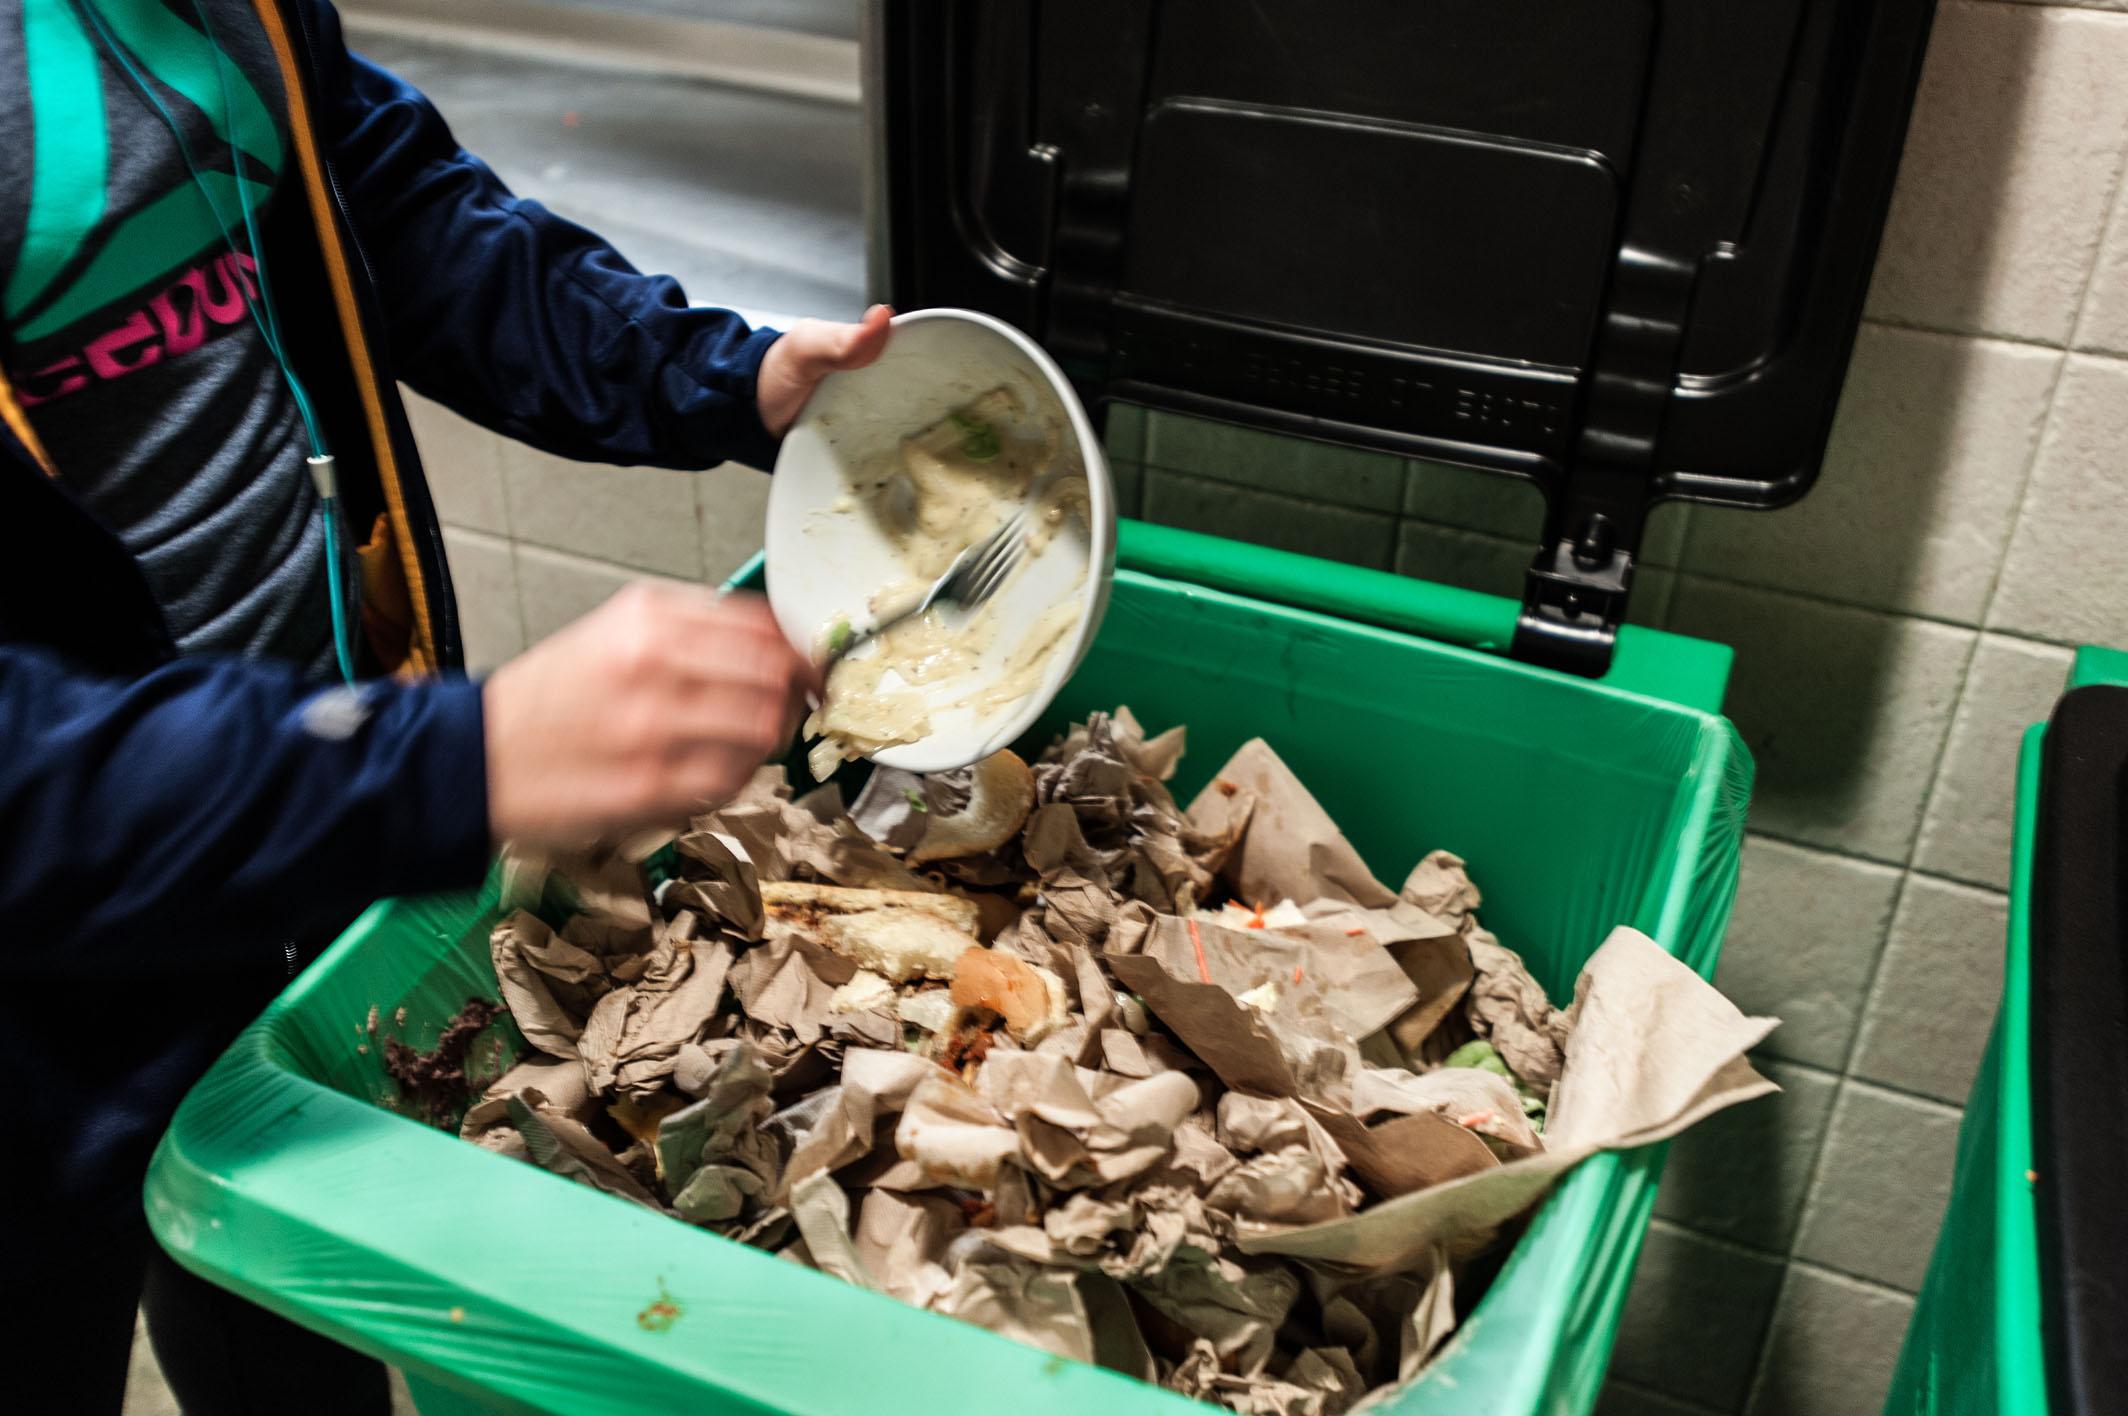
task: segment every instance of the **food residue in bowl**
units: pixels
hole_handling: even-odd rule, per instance
[[[822,780],[842,762],[922,739],[933,731],[933,714],[964,708],[984,716],[1036,692],[1050,659],[1080,620],[1082,611],[1077,594],[1048,608],[1021,633],[995,677],[975,681],[982,659],[999,642],[1001,590],[970,613],[939,607],[894,626],[833,667],[822,706],[807,720],[806,734],[819,737],[808,755],[813,774]],[[901,442],[897,464],[868,472],[858,495],[910,576],[874,595],[864,610],[876,620],[922,595],[964,549],[992,533],[1019,509],[1029,490],[1060,458],[1061,435],[1052,423],[1028,429],[1026,411],[1012,390],[999,386]],[[1087,517],[1086,478],[1075,470],[1047,481],[1027,532],[1028,556],[1005,584],[1009,585],[1068,521]],[[854,630],[848,616],[838,616],[819,635],[823,649],[837,652]],[[963,693],[943,696],[961,679],[969,680]],[[846,496],[831,509],[850,507]]]

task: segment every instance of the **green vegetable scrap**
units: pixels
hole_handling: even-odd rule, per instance
[[[961,435],[961,452],[973,460],[986,461],[995,458],[1002,450],[1001,440],[995,428],[989,423],[962,413],[949,414],[949,421]]]
[[[905,797],[912,809],[918,812],[928,813],[928,804],[922,794],[914,789],[906,789]]]
[[[1465,1044],[1449,1054],[1442,1065],[1449,1067],[1467,1067],[1490,1072],[1508,1079],[1521,1097],[1523,1109],[1534,1130],[1542,1134],[1547,1106],[1547,1094],[1532,1087],[1517,1076],[1488,1040],[1478,1039]]]
[[[853,628],[846,617],[835,620],[828,629],[826,636],[826,650],[831,655],[839,653],[848,645],[853,636]]]

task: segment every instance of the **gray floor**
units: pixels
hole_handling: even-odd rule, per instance
[[[858,38],[862,0],[560,0],[570,5],[701,19],[806,33],[835,38],[854,39]]]
[[[425,89],[467,147],[482,156],[516,189],[603,233],[639,267],[677,276],[695,301],[849,318],[863,306],[862,140],[857,111],[851,108],[676,79],[632,76],[532,62],[405,40],[371,39],[363,44],[370,56]]]
[[[639,267],[677,276],[696,302],[847,318],[862,306],[861,139],[854,109],[669,79],[651,79],[487,56],[451,46],[372,41],[365,51],[427,91],[467,147],[483,156],[514,188],[605,234]],[[178,1416],[146,1342],[136,1340],[125,1416]],[[597,0],[621,8],[673,9],[739,20],[741,11],[786,9],[775,0]],[[833,5],[793,4],[799,14],[833,11]],[[413,1411],[401,1387],[396,1393],[402,1414]]]

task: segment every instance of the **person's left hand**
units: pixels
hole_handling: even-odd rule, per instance
[[[769,347],[757,377],[758,414],[769,433],[779,437],[790,428],[817,385],[828,373],[861,368],[875,361],[886,346],[892,310],[880,304],[869,309],[858,324],[844,324],[811,319],[799,320]]]

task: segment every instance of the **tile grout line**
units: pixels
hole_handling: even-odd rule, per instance
[[[477,541],[492,542],[504,547],[513,547],[516,543],[515,538],[505,534],[461,523],[439,519],[439,527],[447,533],[471,538]]]
[[[2121,145],[2106,197],[2106,215],[2097,234],[2091,266],[2087,270],[2072,313],[2068,347],[2071,352],[2079,351],[2077,339],[2087,313],[2091,293],[2117,219],[2122,216],[2122,188],[2124,179],[2128,179],[2128,125],[2118,134]]]
[[[1302,495],[1289,490],[1262,486],[1233,479],[1200,469],[1167,466],[1146,460],[1139,464],[1146,473],[1155,472],[1220,489],[1236,490],[1308,507],[1341,511],[1360,515],[1380,517],[1397,524],[1408,518],[1402,507],[1402,486],[1400,482],[1397,506],[1389,509]],[[1400,475],[1409,476],[1408,459]]]
[[[1659,1227],[1671,1232],[1690,1236],[1694,1240],[1726,1253],[1731,1257],[1759,1260],[1786,1267],[1797,1266],[1815,1270],[1875,1289],[1909,1298],[1918,1297],[1916,1291],[1817,1259],[1796,1257],[1706,1232],[1677,1221],[1655,1217],[1650,1220],[1651,1228]]]
[[[2033,336],[1981,329],[1962,329],[1924,323],[1891,316],[1866,314],[1861,322],[1900,332],[1922,334],[1946,338],[1992,342],[2064,353],[2070,347],[2067,343]],[[2002,0],[2002,3],[2026,3],[2026,0]]]
[[[703,579],[699,523],[695,540],[697,568],[694,572],[678,572],[668,569],[649,567],[611,559],[524,535],[514,535],[510,538],[517,547],[567,559],[584,565],[621,572],[633,578],[655,578],[671,580]]]
[[[1863,987],[1857,1026],[1847,1045],[1840,1069],[1843,1092],[1847,1081],[1854,1079],[1853,1069],[1875,1013],[1888,945],[1916,872],[1914,862],[1929,811],[1944,775],[1950,737],[1960,710],[1965,706],[1974,664],[1978,656],[1979,634],[1966,647],[1952,702],[1916,812],[1913,834],[1909,838],[1883,939],[1879,942]],[[1805,1219],[1822,1172],[1824,1160],[1822,1139],[1819,1154],[1814,1158],[1811,1177],[1805,1189]]]
[[[1746,1416],[1756,1410],[1770,1374],[1772,1341],[1784,1303],[1799,1263],[1791,1253],[1782,1259],[1780,1279],[1775,1290],[1766,1325],[1760,1336],[1759,1344],[1740,1410]]]
[[[508,560],[512,606],[515,611],[517,654],[523,653],[531,644],[528,622],[523,611],[520,564],[514,540],[510,544]]]
[[[1929,1108],[1937,1108],[1963,1117],[1965,1107],[1960,1103],[1951,1101],[1903,1086],[1860,1075],[1845,1075],[1842,1080],[1856,1087]]]
[[[1746,830],[1747,836],[1756,836],[1767,841],[1811,853],[1878,867],[1893,871],[1901,871],[1907,868],[1898,862],[1856,850],[1828,845],[1778,831],[1751,825],[1747,817]]]
[[[1791,1261],[1790,1266],[1834,1277],[1885,1293],[1912,1300],[1918,1297],[1917,1293],[1880,1280],[1866,1277],[1817,1260],[1798,1258]]]
[[[1791,1263],[1797,1260],[1796,1248],[1817,1206],[1817,1196],[1827,1168],[1830,1142],[1844,1108],[1850,1083],[1857,1081],[1852,1070],[1869,1019],[1884,958],[1913,874],[1910,869],[1902,869],[1886,919],[1885,930],[1875,949],[1861,992],[1862,1001],[1854,1033],[1848,1038],[1836,1076],[1836,1088],[1825,1126],[1814,1147],[1795,1228],[1786,1247],[1786,1258]]]
[[[2001,545],[1981,613],[1981,627],[1985,632],[1990,626],[2012,546],[2025,519],[2038,462],[2056,421],[2062,384],[2071,358],[2080,356],[2071,348],[2065,348],[2050,385],[2040,425],[2020,476],[2015,510]],[[2072,346],[2081,324],[2117,210],[2123,175],[2128,172],[2128,131],[2124,131],[2106,197],[2108,212],[2100,227],[2091,262],[2084,274],[2072,312],[2069,337]]]
[[[1735,1416],[1734,1412],[1726,1412],[1721,1408],[1679,1396],[1660,1387],[1607,1374],[1606,1383],[1634,1393],[1654,1396],[1669,1404],[1676,1406],[1697,1416]]]
[[[1956,886],[1999,898],[2006,898],[2008,887],[1919,865],[1907,866],[1864,853],[1833,846],[1768,829],[1747,825],[1747,835],[1789,848],[1829,859],[1913,874],[1931,882]]]

